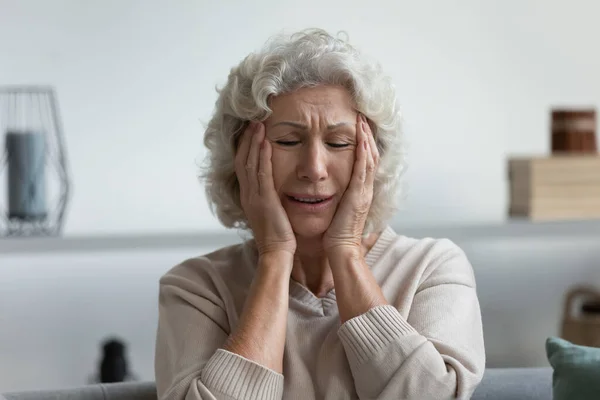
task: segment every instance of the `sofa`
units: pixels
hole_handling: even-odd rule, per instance
[[[547,367],[539,368],[491,368],[486,370],[483,380],[474,393],[472,400],[552,400],[552,368]],[[7,400],[156,400],[155,386],[153,382],[127,382],[125,383],[99,384],[61,390],[33,391],[3,394]]]

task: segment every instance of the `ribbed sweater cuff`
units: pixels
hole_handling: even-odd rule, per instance
[[[412,326],[408,324],[400,314],[393,306],[386,305],[376,307],[357,317],[350,319],[340,327],[338,334],[343,345],[346,351],[350,351],[358,362],[362,364],[366,362],[382,351],[392,342],[403,336],[417,332]]]
[[[283,391],[283,375],[279,374],[274,371],[234,353],[219,348],[208,362],[202,372],[202,380],[209,389],[216,391],[236,399],[259,400],[263,399],[274,400],[278,400],[282,399]]]

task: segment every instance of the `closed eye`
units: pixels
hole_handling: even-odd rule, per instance
[[[301,142],[298,141],[276,141],[277,144],[284,146],[292,146],[297,144]]]
[[[277,144],[284,146],[292,146],[296,145],[300,143],[300,141],[276,141]],[[344,143],[328,143],[329,146],[335,148],[342,148],[350,146],[350,144]]]
[[[336,148],[342,148],[347,147],[350,145],[346,143],[328,143],[329,146]]]

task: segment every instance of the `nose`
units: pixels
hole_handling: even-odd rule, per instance
[[[326,180],[328,176],[327,165],[327,151],[321,143],[316,142],[312,142],[303,147],[301,156],[297,168],[298,179],[313,182],[317,182]]]

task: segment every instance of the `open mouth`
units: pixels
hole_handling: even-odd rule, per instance
[[[286,195],[286,199],[289,205],[292,209],[300,212],[317,213],[323,212],[329,209],[334,203],[334,196],[326,197],[304,197],[300,196]]]
[[[318,204],[323,202],[331,198],[332,197],[324,198],[300,198],[291,196],[287,196],[291,199],[297,202],[308,204]]]

